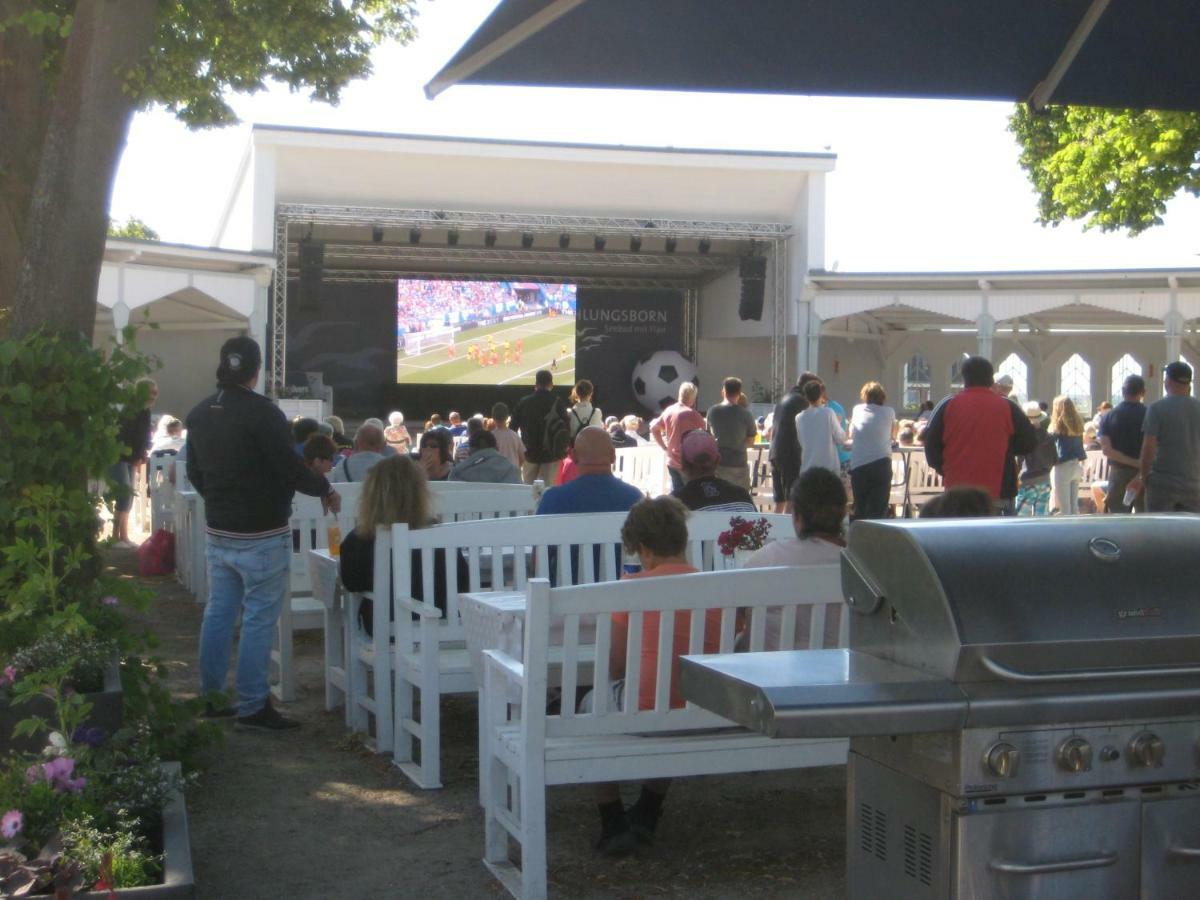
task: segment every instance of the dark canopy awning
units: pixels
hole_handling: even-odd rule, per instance
[[[504,0],[425,90],[431,97],[455,83],[898,97],[1009,100],[1136,108],[1200,110],[1200,66],[1196,62],[1200,15],[1199,0]]]

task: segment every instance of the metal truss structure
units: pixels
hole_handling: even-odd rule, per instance
[[[616,239],[634,237],[705,238],[712,241],[746,241],[769,246],[776,266],[771,366],[772,387],[778,395],[785,375],[787,308],[787,244],[791,227],[775,223],[455,211],[296,204],[280,204],[275,208],[275,268],[270,320],[271,348],[268,387],[274,393],[286,382],[288,258],[296,247],[301,226],[322,226],[447,229],[545,234],[590,234]],[[726,252],[690,253],[641,252],[610,250],[438,246],[331,239],[323,241],[327,260],[343,263],[326,268],[323,279],[332,282],[382,282],[404,277],[424,277],[472,279],[510,278],[515,274],[537,281],[565,281],[590,286],[681,289],[685,298],[685,351],[695,359],[699,326],[699,285],[736,265],[737,255]]]
[[[788,299],[791,295],[789,288],[789,265],[788,238],[773,240],[771,250],[774,292],[772,299],[773,321],[770,371],[772,399],[777,402],[787,390]]]

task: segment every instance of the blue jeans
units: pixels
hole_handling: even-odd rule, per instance
[[[288,595],[291,548],[291,534],[285,534],[256,540],[232,539],[208,535],[206,557],[210,595],[203,619],[200,643],[201,688],[205,696],[225,689],[237,619],[240,612],[242,619],[236,679],[239,716],[249,716],[266,706],[269,694],[269,665],[274,632],[282,607]]]

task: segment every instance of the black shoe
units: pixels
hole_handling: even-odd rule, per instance
[[[236,721],[236,729],[241,730],[245,729],[250,730],[278,731],[293,729],[300,727],[300,723],[281,714],[268,702],[262,709],[248,716],[239,716]]]
[[[622,857],[631,853],[638,847],[638,839],[630,828],[626,827],[625,829],[611,833],[602,835],[596,845],[596,850],[604,856],[613,857]]]
[[[653,845],[657,823],[657,817],[639,817],[634,808],[631,808],[628,815],[630,831],[638,843],[647,846]]]
[[[229,718],[237,715],[237,711],[235,707],[227,705],[222,707],[218,707],[211,703],[206,703],[203,717],[207,719]]]
[[[644,787],[637,802],[626,811],[626,817],[631,831],[640,843],[647,845],[653,845],[656,827],[661,816],[664,795],[657,794]]]

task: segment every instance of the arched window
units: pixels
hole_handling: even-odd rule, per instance
[[[951,365],[950,378],[950,392],[953,394],[962,390],[964,385],[962,373],[962,363],[969,358],[969,354],[963,353],[961,357]]]
[[[1015,353],[1010,353],[1000,364],[997,371],[997,375],[1007,375],[1011,377],[1013,382],[1013,389],[1009,397],[1019,403],[1024,403],[1028,398],[1028,365]]]
[[[918,409],[923,403],[931,398],[931,370],[928,362],[920,352],[914,354],[904,366],[903,377],[903,405],[905,409]]]
[[[1142,366],[1127,352],[1111,369],[1111,401],[1114,405],[1122,401],[1122,384],[1129,375],[1143,375]]]
[[[1092,413],[1091,382],[1091,366],[1077,353],[1071,356],[1062,366],[1060,372],[1060,393],[1071,398],[1081,416],[1088,419]]]

